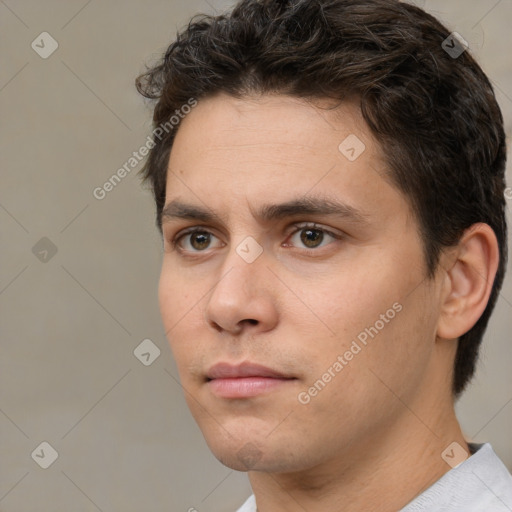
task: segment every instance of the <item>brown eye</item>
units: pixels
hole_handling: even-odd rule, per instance
[[[205,232],[195,232],[190,235],[190,242],[192,247],[197,250],[202,250],[207,248],[210,243],[210,234]]]
[[[292,245],[299,248],[303,248],[311,250],[314,250],[329,244],[333,241],[342,239],[342,235],[338,235],[326,229],[319,227],[316,225],[303,225],[297,227],[296,231],[292,233],[290,238]]]
[[[211,233],[204,230],[197,230],[197,229],[182,234],[182,235],[177,237],[173,243],[176,246],[183,252],[191,252],[191,253],[204,251],[210,247],[213,239],[218,239]]]
[[[323,240],[324,236],[322,231],[317,229],[313,229],[307,228],[308,229],[303,229],[299,232],[301,233],[300,238],[303,244],[309,248],[315,248],[321,244]]]

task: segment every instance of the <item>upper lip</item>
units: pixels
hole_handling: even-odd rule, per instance
[[[262,365],[250,362],[245,362],[238,364],[232,364],[225,362],[220,362],[211,367],[206,374],[207,380],[226,378],[260,377],[275,378],[293,378],[282,373]]]

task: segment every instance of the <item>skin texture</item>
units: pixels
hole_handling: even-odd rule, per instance
[[[326,102],[311,102],[282,95],[269,95],[239,99],[220,94],[201,100],[179,127],[169,161],[166,204],[176,200],[214,212],[219,219],[207,222],[163,216],[164,252],[159,291],[162,319],[177,364],[188,405],[215,457],[231,468],[248,472],[260,512],[334,510],[391,512],[400,509],[451,468],[440,455],[453,441],[469,451],[454,413],[450,382],[458,337],[477,321],[487,302],[497,265],[497,243],[493,232],[485,223],[471,227],[458,245],[445,252],[434,280],[427,280],[418,225],[405,197],[386,179],[386,165],[380,147],[367,128],[355,103],[348,102],[328,111]],[[261,364],[294,378],[254,397],[233,399],[215,396],[206,380],[206,373],[216,362],[240,363],[246,361]],[[261,207],[307,197],[333,198],[358,210],[364,223],[325,214],[308,214],[265,221],[256,216]],[[332,367],[365,329],[376,325],[385,325],[337,372]],[[351,162],[337,147],[352,133],[366,145],[361,155]],[[341,236],[339,240],[325,233],[318,247],[308,248],[303,239],[305,223]],[[254,239],[263,252],[250,264],[236,250],[247,237]],[[297,398],[322,377],[329,382],[304,405]],[[205,242],[182,232],[192,227],[212,234]],[[401,308],[391,319],[381,320],[395,303]]]

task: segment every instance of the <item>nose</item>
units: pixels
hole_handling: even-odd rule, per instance
[[[238,335],[246,331],[255,334],[273,329],[278,321],[275,278],[268,267],[264,253],[251,263],[244,260],[233,247],[222,266],[222,274],[208,299],[204,313],[207,324],[219,332],[226,332],[232,335]]]

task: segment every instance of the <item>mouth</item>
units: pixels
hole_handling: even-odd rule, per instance
[[[237,365],[222,362],[215,365],[206,373],[206,383],[212,393],[222,398],[247,398],[273,391],[296,380],[296,377],[291,376],[261,365],[249,362],[245,362]]]

